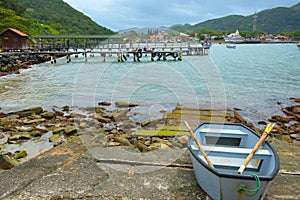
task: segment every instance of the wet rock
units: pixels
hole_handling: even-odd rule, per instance
[[[19,135],[19,139],[22,140],[28,140],[32,139],[32,137],[30,133],[26,132],[20,132]]]
[[[118,111],[116,113],[116,111],[112,113],[112,117],[115,122],[118,122],[128,119],[128,116],[127,115],[129,111],[129,109],[125,109]]]
[[[33,108],[27,109],[20,111],[8,113],[10,115],[17,115],[21,118],[23,117],[27,117],[33,114],[39,114],[43,112],[43,108],[41,107],[35,107]]]
[[[272,122],[278,122],[287,123],[291,120],[290,119],[289,117],[285,117],[276,115],[274,116],[272,116],[271,119],[268,120]]]
[[[53,129],[52,132],[54,134],[61,134],[65,133],[65,129],[62,127],[57,127]]]
[[[70,107],[68,105],[64,105],[66,106],[63,106],[63,111],[68,112],[70,111]]]
[[[18,141],[20,136],[18,135],[13,135],[11,137],[10,135],[7,139],[7,142],[10,144],[15,144],[16,142],[17,141]]]
[[[14,155],[13,154],[13,158],[18,160],[19,159],[27,157],[27,152],[23,150],[24,151],[16,151]]]
[[[60,111],[57,107],[52,107],[52,109],[55,113],[56,115],[60,116],[64,116],[64,112]]]
[[[54,134],[50,136],[49,139],[50,142],[54,143],[58,142],[62,140],[62,137],[58,134]]]
[[[96,119],[100,122],[104,123],[108,123],[112,121],[111,120],[110,118],[106,118],[98,114],[99,115],[95,115],[94,118],[95,119]]]
[[[115,102],[115,106],[120,108],[133,107],[140,106],[138,104],[126,102]]]
[[[47,120],[44,119],[42,118],[40,119],[28,120],[24,120],[23,123],[26,124],[38,124]]]
[[[183,145],[186,145],[188,143],[189,137],[187,136],[182,136],[178,138],[178,142]]]
[[[80,122],[79,127],[79,128],[84,129],[89,127],[89,124],[84,122]]]
[[[263,121],[259,121],[258,124],[263,125],[267,125],[267,122]]]
[[[46,111],[48,112],[41,113],[41,117],[48,119],[51,119],[56,117],[56,114],[54,112],[50,112]]]
[[[146,145],[139,141],[135,140],[134,142],[134,146],[138,148],[141,152],[147,152],[148,151],[148,147]]]
[[[118,142],[114,142],[110,141],[112,142],[108,142],[108,146],[120,146],[120,143]]]
[[[239,123],[247,123],[247,122],[238,112],[234,111],[234,118],[235,118],[241,122]]]
[[[2,112],[0,112],[0,118],[6,117],[8,115]]]
[[[64,130],[65,134],[69,136],[74,135],[76,134],[77,136],[77,131],[76,127],[72,126],[67,126]]]
[[[295,102],[296,102],[300,103],[300,98],[288,98],[291,100]]]
[[[137,128],[137,124],[133,122],[130,120],[126,121],[124,121],[124,123],[118,125],[119,128],[123,130],[128,131],[134,128]]]
[[[289,136],[293,139],[300,140],[300,134],[292,134]]]
[[[42,132],[38,130],[35,130],[31,132],[30,131],[30,135],[33,137],[38,137],[42,136]]]
[[[123,137],[115,137],[114,140],[118,142],[122,145],[127,146],[131,146],[131,143],[130,142],[127,138]]]
[[[86,118],[86,115],[73,112],[71,114],[70,112],[70,117],[73,118],[81,119]]]
[[[118,132],[119,131],[115,128],[114,127],[111,131],[110,129],[110,133],[113,134],[117,134]]]
[[[7,170],[12,168],[18,165],[19,163],[7,153],[8,154],[5,154],[1,153],[0,156],[0,169]]]
[[[99,102],[98,105],[103,106],[111,106],[111,102]]]
[[[33,131],[33,127],[29,126],[22,126],[20,127],[16,127],[18,132],[29,132]]]

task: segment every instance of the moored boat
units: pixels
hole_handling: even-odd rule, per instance
[[[236,45],[228,44],[226,46],[227,48],[231,48],[235,49],[236,47]]]
[[[238,172],[244,164],[245,159],[253,152],[253,148],[260,140],[260,136],[255,132],[242,124],[220,123],[202,123],[195,131],[195,136],[202,146],[198,146],[193,137],[190,137],[188,145],[197,181],[202,189],[213,199],[263,199],[272,181],[278,173],[279,169],[279,159],[277,153],[267,141],[264,141],[240,174]],[[205,159],[209,156],[209,160]]]
[[[298,44],[297,45],[297,46],[300,51],[300,43]]]

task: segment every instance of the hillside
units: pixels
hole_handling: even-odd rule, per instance
[[[275,34],[285,32],[294,32],[300,29],[300,3],[288,8],[284,7],[280,7],[261,11],[262,12],[257,13],[257,30]],[[219,32],[226,31],[233,32],[237,29],[241,31],[253,31],[253,15],[246,16],[236,15],[231,15],[220,18],[210,20],[192,25],[188,24],[182,25],[178,25],[171,27],[174,30],[181,32],[186,32],[190,33],[194,32],[197,33],[202,29],[206,29],[213,30]]]
[[[112,31],[95,23],[94,21],[82,13],[76,10],[70,6],[62,0],[53,0],[49,1],[39,0],[14,0],[16,1],[8,0],[0,0],[0,13],[2,17],[0,19],[0,32],[1,32],[8,27],[12,27],[20,30],[30,35],[48,34],[61,35],[66,34],[70,35],[85,34],[109,34],[113,33]]]

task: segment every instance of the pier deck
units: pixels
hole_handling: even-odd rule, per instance
[[[1,52],[0,56],[9,56],[32,55],[50,55],[54,61],[57,56],[67,56],[67,61],[71,61],[70,58],[71,55],[75,55],[82,54],[87,62],[87,55],[89,54],[93,56],[98,54],[102,57],[104,62],[106,56],[117,56],[117,60],[120,62],[124,62],[128,60],[129,57],[132,57],[134,62],[138,61],[139,63],[141,57],[150,57],[151,61],[160,60],[166,60],[171,57],[173,60],[177,60],[181,61],[183,56],[204,56],[209,54],[209,47],[202,47],[201,45],[187,46],[178,46],[166,47],[168,48],[157,46],[153,47],[150,46],[142,48],[136,47],[126,47],[126,45],[122,47],[118,47],[118,45],[113,45],[109,46],[98,46],[97,48],[83,49],[68,49],[64,48],[60,49],[54,48],[44,49],[30,49],[23,51],[17,51]]]

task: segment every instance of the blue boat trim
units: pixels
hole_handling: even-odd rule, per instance
[[[211,167],[200,158],[196,154],[194,150],[193,150],[191,146],[194,141],[192,137],[190,135],[188,143],[188,148],[194,158],[199,162],[207,169],[214,174],[219,177],[230,178],[235,179],[254,180],[256,179],[253,176],[249,175],[238,174],[238,172],[235,176],[234,174],[221,173]],[[259,176],[260,180],[263,181],[269,181],[273,180],[278,173],[279,171],[279,158],[276,152],[272,146],[266,141],[265,140],[266,145],[268,145],[274,156],[275,161],[275,165],[274,169],[270,175],[268,176]],[[228,123],[224,123],[224,125],[231,125],[238,126],[242,126],[251,132],[259,138],[261,137],[254,131],[246,126],[242,124]],[[218,124],[220,123],[203,122],[205,123],[201,123],[196,129],[205,124]]]

